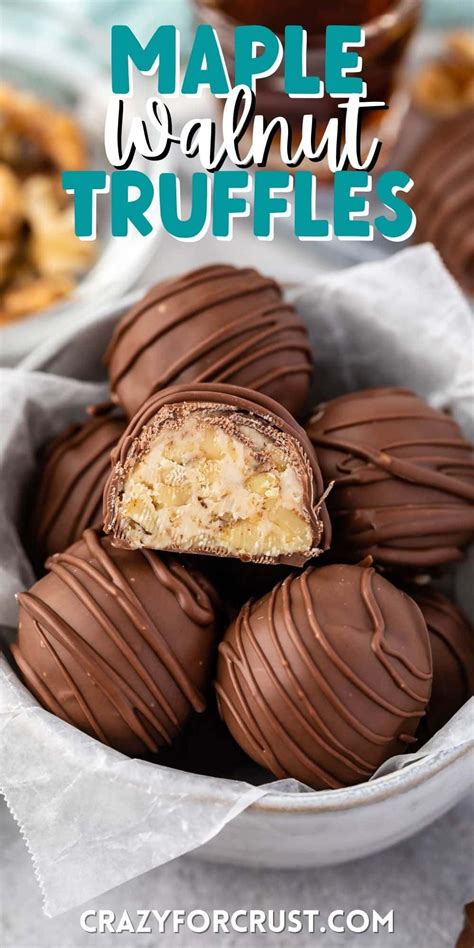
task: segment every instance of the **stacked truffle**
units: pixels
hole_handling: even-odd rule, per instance
[[[474,636],[454,606],[434,591],[420,595],[418,579],[459,559],[474,532],[474,466],[470,448],[454,421],[408,392],[388,388],[352,394],[315,409],[302,428],[313,368],[305,325],[274,282],[253,271],[214,265],[156,286],[117,326],[106,355],[113,399],[128,418],[128,424],[113,411],[66,432],[50,449],[42,469],[31,530],[31,553],[50,570],[20,600],[19,634],[13,653],[18,669],[40,702],[59,717],[127,754],[154,754],[177,739],[193,711],[203,711],[213,673],[219,711],[232,736],[247,754],[278,777],[295,776],[315,789],[340,787],[367,780],[386,759],[439,728],[474,691]],[[266,590],[263,598],[245,602],[249,590]]]
[[[305,326],[293,307],[286,303],[276,282],[251,269],[215,264],[156,285],[118,324],[106,354],[112,395],[130,419],[150,396],[174,384],[225,383],[237,385],[261,392],[277,400],[296,416],[300,415],[305,405],[313,370],[310,346]]]

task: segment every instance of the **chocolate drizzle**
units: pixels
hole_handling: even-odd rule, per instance
[[[156,752],[162,744],[171,744],[191,711],[204,711],[205,703],[201,690],[207,679],[215,632],[215,611],[204,580],[188,571],[180,562],[148,552],[119,552],[93,530],[87,530],[78,544],[48,560],[49,573],[28,592],[19,595],[20,617],[18,642],[12,648],[14,659],[31,690],[46,708],[100,740],[128,753]]]
[[[371,554],[377,563],[385,566],[420,570],[461,559],[466,546],[474,533],[474,460],[471,447],[452,418],[428,406],[410,391],[386,388],[363,391],[338,398],[316,409],[308,422],[307,431],[316,449],[324,478],[335,482],[328,504],[333,521],[336,543],[341,553],[357,560]]]
[[[238,743],[248,754],[280,778],[294,776],[316,789],[341,787],[367,780],[380,764],[412,742],[430,694],[432,676],[430,651],[425,624],[417,606],[372,569],[356,566],[327,566],[288,577],[263,599],[245,605],[220,645],[216,689],[221,714]]]
[[[110,453],[125,429],[124,419],[107,416],[94,417],[81,425],[71,425],[50,446],[40,476],[38,488],[35,496],[30,532],[33,558],[41,567],[48,555],[62,551],[78,539],[86,528],[102,526],[102,495],[110,464]]]
[[[157,285],[118,324],[105,357],[113,394],[131,418],[149,396],[171,385],[182,383],[220,382],[240,385],[264,392],[280,401],[295,414],[301,413],[308,392],[312,374],[311,352],[305,325],[291,305],[286,303],[276,282],[251,269],[239,269],[225,265],[212,265]]]
[[[175,411],[178,424],[181,408],[192,410],[199,407],[208,410],[211,418],[217,412],[220,425],[226,426],[228,418],[235,414],[253,416],[267,427],[269,435],[281,447],[296,449],[302,474],[305,505],[309,513],[315,548],[306,556],[298,554],[270,558],[262,557],[256,562],[285,563],[292,565],[303,565],[310,555],[315,555],[329,548],[331,537],[331,526],[324,500],[324,487],[316,456],[306,433],[284,407],[261,393],[251,391],[235,386],[203,383],[190,386],[177,384],[150,398],[132,420],[111,455],[112,469],[104,489],[104,531],[113,534],[115,544],[127,548],[129,544],[121,526],[120,515],[120,503],[126,479],[136,464],[148,451],[160,427],[162,419],[169,416],[162,411]],[[220,553],[217,549],[193,550],[188,553]]]

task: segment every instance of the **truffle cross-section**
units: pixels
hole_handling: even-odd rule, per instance
[[[330,527],[323,500],[324,487],[313,448],[303,431],[283,407],[265,396],[234,386],[201,384],[193,387],[175,386],[149,400],[133,420],[113,453],[114,466],[104,493],[105,531],[112,533],[117,544],[137,549],[142,547],[192,553],[209,553],[266,563],[287,562],[298,565],[329,547]]]

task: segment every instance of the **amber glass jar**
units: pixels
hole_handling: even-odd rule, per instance
[[[200,19],[216,28],[223,49],[231,81],[233,81],[234,31],[237,25],[256,23],[266,26],[282,35],[286,24],[300,24],[308,31],[307,74],[324,77],[325,31],[329,24],[361,24],[365,31],[365,48],[360,51],[363,58],[362,76],[367,85],[367,98],[371,101],[383,101],[389,106],[387,110],[368,111],[364,126],[366,135],[376,135],[383,140],[385,158],[398,132],[407,104],[407,98],[403,84],[403,67],[406,50],[420,19],[423,0],[316,0],[270,0],[264,3],[260,0],[194,0]],[[282,70],[257,82],[256,112],[263,115],[269,120],[280,115],[286,117],[294,127],[296,141],[303,115],[310,113],[323,122],[338,113],[338,100],[325,95],[322,99],[304,99],[290,98],[284,94]]]

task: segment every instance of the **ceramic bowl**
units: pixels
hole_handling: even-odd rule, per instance
[[[221,831],[219,835],[196,852],[201,858],[243,865],[274,867],[301,867],[330,865],[365,856],[388,847],[421,830],[457,803],[468,790],[474,776],[474,738],[470,746],[455,747],[415,762],[398,771],[361,785],[341,790],[303,793],[270,793],[238,816]],[[44,343],[22,363],[20,367],[98,382],[105,377],[101,357],[116,321],[144,291],[136,291],[117,306],[105,307],[83,321],[80,327],[72,327]]]

